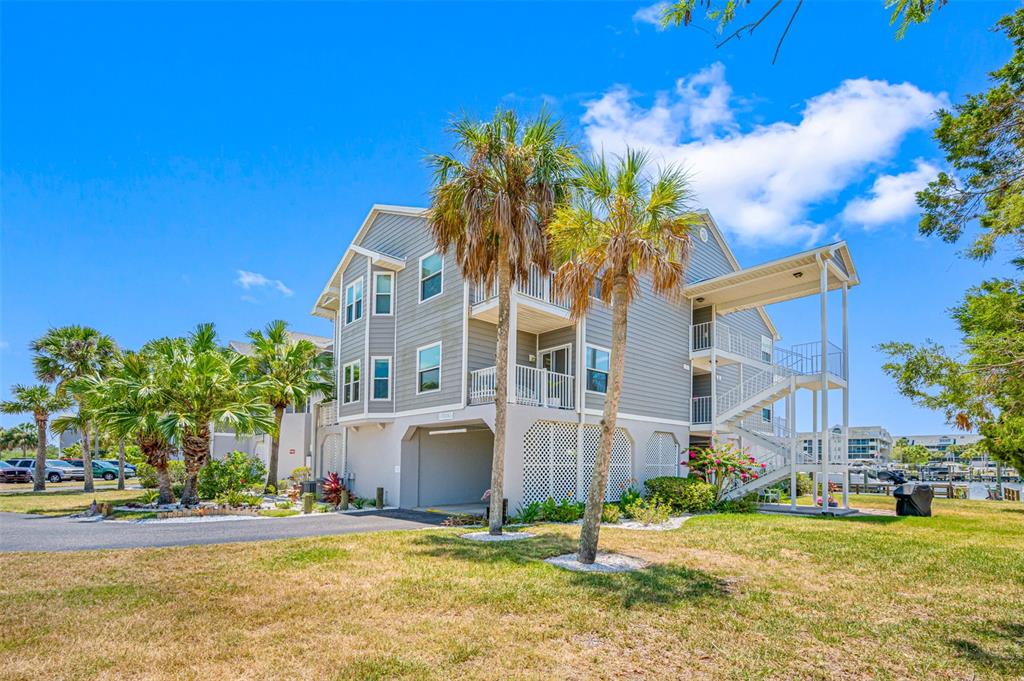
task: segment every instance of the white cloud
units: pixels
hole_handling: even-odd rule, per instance
[[[661,20],[664,10],[668,8],[669,2],[664,1],[655,3],[651,5],[642,7],[635,12],[632,18],[634,22],[651,24],[657,27],[659,31],[664,30],[661,23]]]
[[[717,63],[691,76],[678,80],[673,91],[658,93],[648,108],[636,103],[636,95],[623,85],[616,85],[596,100],[586,102],[582,123],[592,150],[620,154],[627,146],[648,149],[661,161],[679,164],[690,171],[698,201],[712,212],[721,226],[748,243],[762,242],[777,243],[818,240],[826,227],[809,219],[810,209],[832,199],[878,164],[893,157],[907,133],[927,126],[933,111],[946,103],[946,97],[925,92],[910,83],[895,84],[863,78],[843,81],[836,88],[807,100],[796,123],[777,121],[741,131],[735,121],[731,86],[726,82],[724,66]]]
[[[243,270],[237,270],[238,276],[235,282],[246,290],[256,288],[269,287],[276,290],[285,296],[291,296],[294,292],[285,285],[283,281],[276,279],[271,279],[260,273],[251,272]]]
[[[867,196],[854,199],[847,204],[841,215],[844,221],[851,224],[857,224],[869,229],[885,224],[902,220],[917,212],[915,193],[926,186],[928,182],[936,177],[939,172],[939,168],[921,159],[916,159],[914,170],[894,175],[881,175],[876,178]]]

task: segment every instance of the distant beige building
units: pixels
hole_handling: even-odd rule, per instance
[[[852,426],[849,429],[848,454],[849,460],[871,460],[882,463],[890,461],[894,440],[893,436],[882,426]],[[809,432],[803,432],[798,434],[802,451],[809,454],[813,452],[814,435]],[[833,439],[838,438],[840,431],[832,428]],[[816,440],[819,453],[821,446],[820,434]]]
[[[290,406],[284,415],[281,427],[278,467],[278,479],[286,477],[295,469],[302,466],[310,466],[313,443],[313,415],[314,405],[320,400],[312,400],[299,411]],[[215,431],[212,438],[212,457],[220,460],[233,451],[241,451],[259,458],[265,465],[269,465],[272,441],[269,434],[262,433],[250,436],[238,436],[222,427]],[[333,342],[331,338],[295,332],[287,332],[292,340],[310,340],[324,353],[331,353],[333,349]],[[251,345],[241,341],[229,341],[229,347],[242,354],[251,354]]]
[[[951,460],[956,458],[954,454],[946,455],[946,450],[952,445],[970,446],[979,442],[984,438],[980,435],[967,433],[957,433],[955,434],[927,435],[907,435],[897,436],[896,440],[906,439],[909,445],[921,445],[938,454],[944,459]]]

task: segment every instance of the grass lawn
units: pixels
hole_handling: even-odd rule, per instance
[[[1024,671],[1024,504],[937,500],[934,518],[867,517],[831,519],[771,515],[698,516],[672,532],[603,531],[602,546],[654,562],[645,572],[621,575],[580,575],[549,566],[539,559],[573,550],[577,527],[541,526],[537,539],[501,544],[470,543],[456,536],[465,530],[447,529],[340,536],[249,544],[51,554],[0,554],[0,666],[6,679],[183,678],[309,679],[458,678],[856,678],[1019,678]],[[854,506],[892,508],[893,499],[859,497]]]
[[[0,496],[13,493],[31,492],[33,488],[33,483],[16,483],[0,485]],[[65,481],[67,482],[56,483],[46,482],[46,490],[76,490],[81,491],[83,488],[83,481]],[[117,481],[107,481],[100,479],[96,479],[93,486],[97,489],[116,489]],[[129,478],[126,481],[126,487],[138,487],[137,481],[133,478]]]
[[[50,515],[66,515],[85,511],[95,499],[98,502],[108,501],[117,504],[139,500],[143,494],[143,490],[133,490],[99,489],[93,493],[85,493],[78,489],[76,490],[0,495],[0,512],[11,512]]]

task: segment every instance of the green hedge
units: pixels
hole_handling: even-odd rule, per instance
[[[715,489],[713,485],[693,477],[684,478],[671,476],[664,476],[648,479],[644,483],[648,498],[657,497],[661,502],[669,504],[673,511],[693,513],[711,511],[715,506]]]
[[[137,477],[138,481],[143,488],[158,488],[158,482],[155,469],[150,465],[145,463],[141,463],[136,466]],[[183,461],[170,461],[168,464],[168,469],[172,485],[180,485],[184,483],[185,477],[185,466]]]

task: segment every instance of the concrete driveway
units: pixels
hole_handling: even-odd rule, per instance
[[[33,551],[43,552],[178,546],[259,541],[314,536],[395,530],[419,529],[439,525],[446,516],[438,514],[404,510],[385,510],[354,514],[323,513],[285,518],[265,518],[181,523],[114,521],[83,522],[69,517],[54,517],[0,512],[0,552]]]

